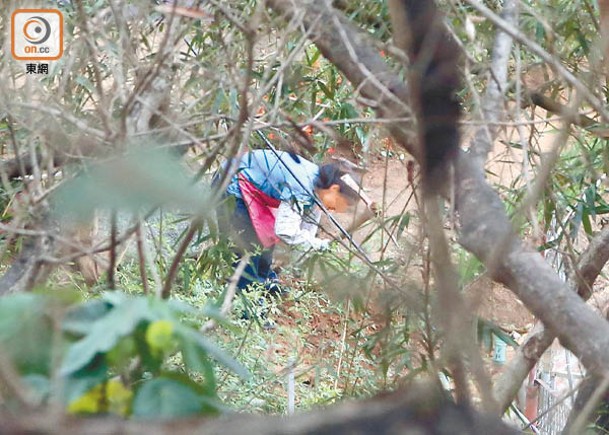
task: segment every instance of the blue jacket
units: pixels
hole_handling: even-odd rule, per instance
[[[283,202],[295,201],[307,207],[313,206],[314,184],[319,174],[319,167],[312,162],[301,157],[286,152],[278,151],[278,157],[272,150],[254,150],[242,156],[239,163],[236,175],[232,178],[226,192],[236,197],[241,198],[237,175],[242,174],[259,189],[266,194]]]

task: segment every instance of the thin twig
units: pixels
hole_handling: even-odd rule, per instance
[[[219,313],[223,316],[227,316],[232,308],[234,298],[237,292],[237,285],[243,273],[251,258],[251,253],[246,253],[240,260],[233,274],[230,278],[228,287]],[[199,329],[203,333],[208,333],[217,327],[217,324],[215,320],[210,320]]]
[[[179,247],[174,257],[166,278],[164,286],[161,293],[161,297],[164,299],[168,299],[171,294],[171,288],[184,255],[188,247],[196,232],[200,230],[202,223],[201,219],[194,219],[192,222],[188,231],[181,242]]]
[[[8,357],[8,353],[4,349],[0,349],[0,385],[4,385],[8,391],[19,403],[23,407],[27,409],[32,407],[35,405],[32,393],[22,381],[22,378]]]
[[[99,61],[100,57],[99,52],[96,46],[94,37],[89,28],[89,20],[85,12],[83,0],[75,0],[79,23],[82,29],[82,35],[89,50],[90,54],[89,59],[91,59],[90,63],[95,77],[95,84],[97,91],[99,102],[96,106],[97,112],[101,118],[105,131],[105,137],[112,137],[112,132],[109,114],[105,109],[110,107],[107,103],[107,95],[103,88],[103,78]]]
[[[108,288],[112,290],[116,289],[115,275],[116,263],[117,234],[117,211],[112,209],[110,219],[110,259],[108,269],[108,274],[107,278],[108,282]]]
[[[609,122],[609,115],[605,109],[604,104],[578,79],[569,71],[568,71],[558,59],[550,54],[508,22],[500,17],[478,0],[465,0],[469,4],[498,27],[530,50],[534,54],[540,57],[543,61],[547,63],[568,83],[575,88],[586,101],[595,109],[605,122]]]
[[[140,274],[141,282],[142,280],[143,291],[146,296],[149,292],[149,287],[147,274],[146,269],[146,255],[144,247],[143,237],[141,229],[141,220],[138,220],[135,232],[136,237],[136,241],[138,256],[138,262]]]

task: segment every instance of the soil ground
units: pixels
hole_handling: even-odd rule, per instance
[[[412,212],[413,219],[399,241],[395,228],[387,225],[389,231],[383,232],[367,242],[364,247],[373,258],[378,259],[380,255],[378,250],[386,246],[383,256],[393,258],[397,255],[404,255],[404,245],[414,248],[420,237],[417,216],[417,198],[413,193],[407,177],[409,166],[408,159],[396,153],[388,152],[388,157],[378,154],[369,159],[369,165],[363,177],[363,186],[367,194],[381,206],[385,219],[400,215],[406,211]],[[533,324],[534,318],[512,292],[498,284],[486,279],[478,279],[466,289],[469,302],[478,315],[496,324],[508,332],[517,331],[522,334]],[[304,338],[309,345],[302,348],[299,359],[302,364],[302,370],[315,363],[323,352],[324,346],[335,345],[345,339],[345,322],[342,316],[324,307],[310,307],[310,319],[305,319],[316,333]],[[275,319],[280,331],[288,331],[296,327],[302,316],[292,302],[288,300],[281,306],[281,312]],[[371,225],[354,232],[354,239],[358,242],[365,240],[375,226]],[[277,337],[277,347],[275,352],[282,353],[282,340],[288,349],[294,337]],[[415,263],[408,270],[413,270],[416,277],[420,281],[422,265]],[[343,217],[338,220],[347,228],[354,217]],[[371,330],[380,329],[383,325],[370,325]],[[376,316],[382,324],[382,316]],[[387,234],[394,230],[393,237]],[[326,229],[330,223],[325,222]],[[305,376],[308,383],[312,381]]]

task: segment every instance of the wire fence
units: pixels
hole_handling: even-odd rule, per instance
[[[539,387],[539,404],[538,408],[540,417],[537,424],[537,428],[540,434],[545,435],[553,435],[561,433],[568,419],[571,409],[570,401],[564,399],[564,395],[559,395],[555,387],[556,374],[552,373],[542,373],[540,379],[535,380]]]

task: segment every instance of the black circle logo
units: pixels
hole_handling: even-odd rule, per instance
[[[51,34],[51,27],[48,21],[42,17],[38,16],[33,16],[28,19],[25,23],[23,27],[23,34],[25,38],[29,43],[37,45],[42,44],[47,41]]]

